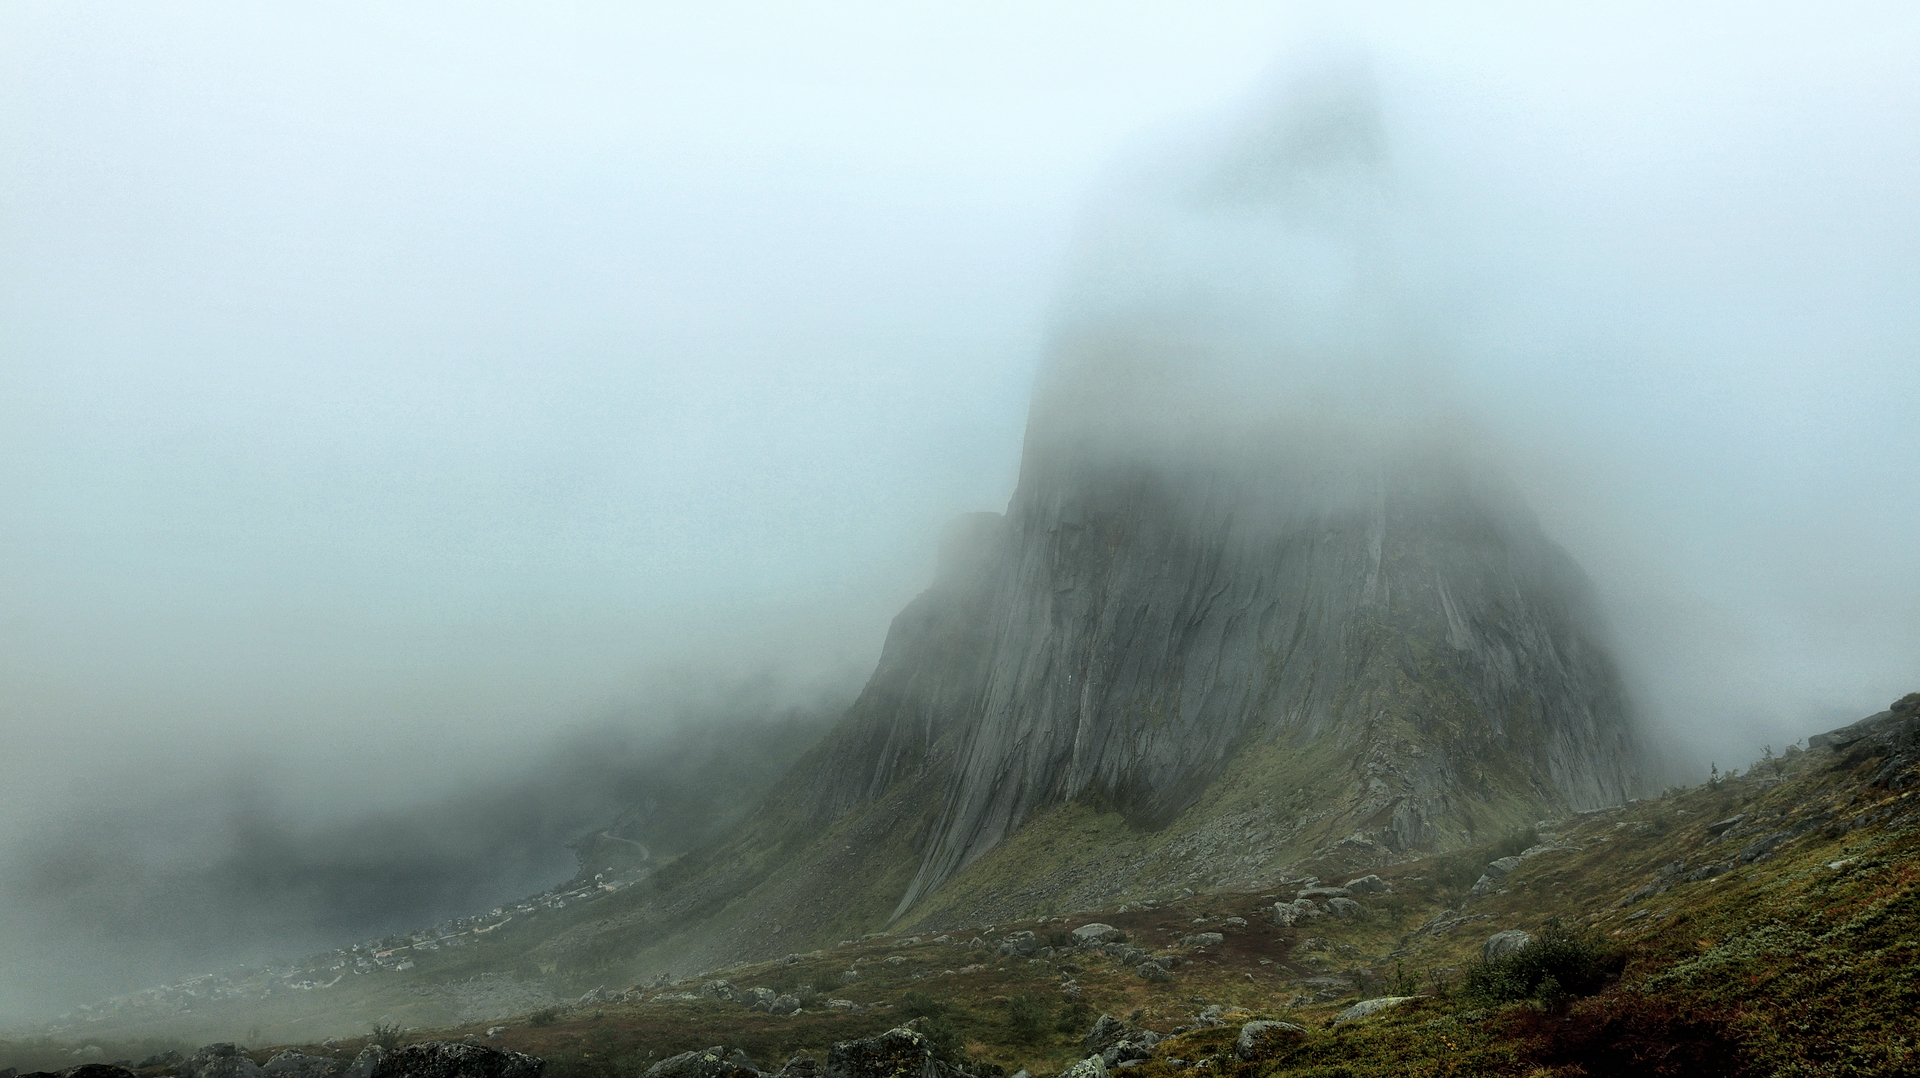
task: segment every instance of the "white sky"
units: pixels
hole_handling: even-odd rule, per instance
[[[1119,163],[1258,92],[1303,40],[1348,40],[1371,54],[1410,185],[1442,222],[1460,266],[1460,372],[1548,524],[1602,585],[1649,706],[1723,766],[1920,689],[1920,12],[1912,5],[1537,5],[1035,4],[205,5],[12,2],[0,8],[0,753],[12,762],[0,838],[136,769],[188,777],[237,753],[286,773],[289,796],[333,788],[347,760],[370,798],[392,777],[430,786],[455,767],[641,698],[663,669],[778,670],[799,684],[863,674],[893,612],[927,580],[937,528],[955,512],[1003,506],[1015,476],[1026,398],[1080,205]]]

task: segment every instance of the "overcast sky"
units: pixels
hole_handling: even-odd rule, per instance
[[[1909,3],[1494,6],[1216,4],[123,4],[14,1],[0,8],[0,760],[0,840],[20,836],[70,803],[144,781],[190,784],[241,760],[315,808],[389,800],[642,699],[661,681],[775,674],[802,692],[863,677],[893,612],[928,580],[938,527],[954,513],[1005,506],[1050,314],[1087,200],[1135,162],[1259,98],[1310,41],[1369,56],[1402,181],[1448,249],[1456,375],[1544,520],[1600,584],[1646,709],[1722,768],[1920,689],[1920,10]]]

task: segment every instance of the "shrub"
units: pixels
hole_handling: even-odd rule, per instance
[[[370,1041],[388,1049],[398,1047],[403,1043],[404,1029],[398,1023],[375,1023],[370,1030]]]
[[[1462,990],[1468,997],[1490,1003],[1500,1003],[1531,999],[1555,1005],[1570,997],[1590,995],[1600,990],[1618,971],[1623,961],[1590,935],[1567,929],[1556,919],[1550,920],[1532,943],[1512,953],[1469,967],[1462,980]]]
[[[911,989],[901,997],[897,1005],[900,1012],[911,1018],[938,1018],[946,1012],[946,1005],[923,992]]]
[[[1527,849],[1539,844],[1539,836],[1536,829],[1530,826],[1516,829],[1494,843],[1487,858],[1489,861],[1508,856],[1517,856]]]
[[[1042,936],[1041,941],[1045,946],[1057,949],[1065,949],[1073,946],[1074,940],[1071,931],[1062,929],[1048,931]]]
[[[1055,1025],[1055,1030],[1060,1033],[1073,1034],[1083,1033],[1092,1026],[1092,1010],[1083,1002],[1075,999],[1063,1007]]]
[[[1008,1027],[1012,1038],[1021,1043],[1034,1043],[1041,1038],[1046,1022],[1046,1014],[1042,1007],[1028,995],[1019,995],[1008,1000]]]
[[[534,1011],[529,1015],[528,1022],[530,1026],[540,1027],[549,1026],[556,1022],[558,1015],[557,1010],[551,1006]]]

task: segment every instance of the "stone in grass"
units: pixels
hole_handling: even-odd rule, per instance
[[[1370,1016],[1381,1011],[1418,998],[1414,996],[1389,996],[1360,1001],[1340,1012],[1333,1020],[1334,1026]]]
[[[1235,1055],[1243,1061],[1251,1062],[1272,1054],[1280,1049],[1303,1041],[1308,1035],[1306,1030],[1298,1025],[1280,1021],[1256,1020],[1243,1025],[1235,1043]]]
[[[1058,1078],[1109,1078],[1109,1072],[1101,1056],[1095,1055],[1075,1064],[1062,1073]]]
[[[1483,945],[1483,960],[1492,961],[1516,952],[1533,943],[1535,938],[1526,931],[1514,929],[1498,932],[1490,936]]]

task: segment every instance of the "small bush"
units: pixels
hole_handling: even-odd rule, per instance
[[[529,1026],[541,1027],[553,1025],[557,1021],[558,1013],[555,1008],[548,1007],[534,1011],[529,1015],[528,1022]]]
[[[900,1012],[911,1018],[922,1018],[933,1019],[942,1016],[947,1010],[946,1005],[923,992],[911,989],[901,997],[897,1005]]]
[[[387,1049],[398,1047],[403,1043],[404,1029],[396,1023],[376,1023],[371,1028],[369,1038],[372,1043],[376,1043]]]
[[[1033,1043],[1041,1039],[1046,1023],[1046,1014],[1042,1007],[1028,995],[1019,995],[1008,1000],[1008,1028],[1013,1039],[1021,1043]]]
[[[1055,1026],[1056,1032],[1068,1034],[1082,1034],[1092,1026],[1092,1010],[1083,1002],[1075,999],[1062,1008]]]
[[[1053,930],[1045,933],[1040,939],[1045,946],[1057,949],[1065,949],[1073,946],[1074,940],[1070,930]]]
[[[1486,860],[1490,861],[1509,856],[1517,856],[1527,849],[1539,844],[1539,836],[1536,829],[1531,826],[1514,830],[1493,844]]]
[[[1555,1005],[1571,997],[1593,995],[1616,975],[1623,961],[1591,936],[1565,928],[1556,918],[1548,922],[1534,942],[1512,953],[1469,967],[1460,986],[1467,997],[1489,1003],[1500,1003],[1531,999]]]

